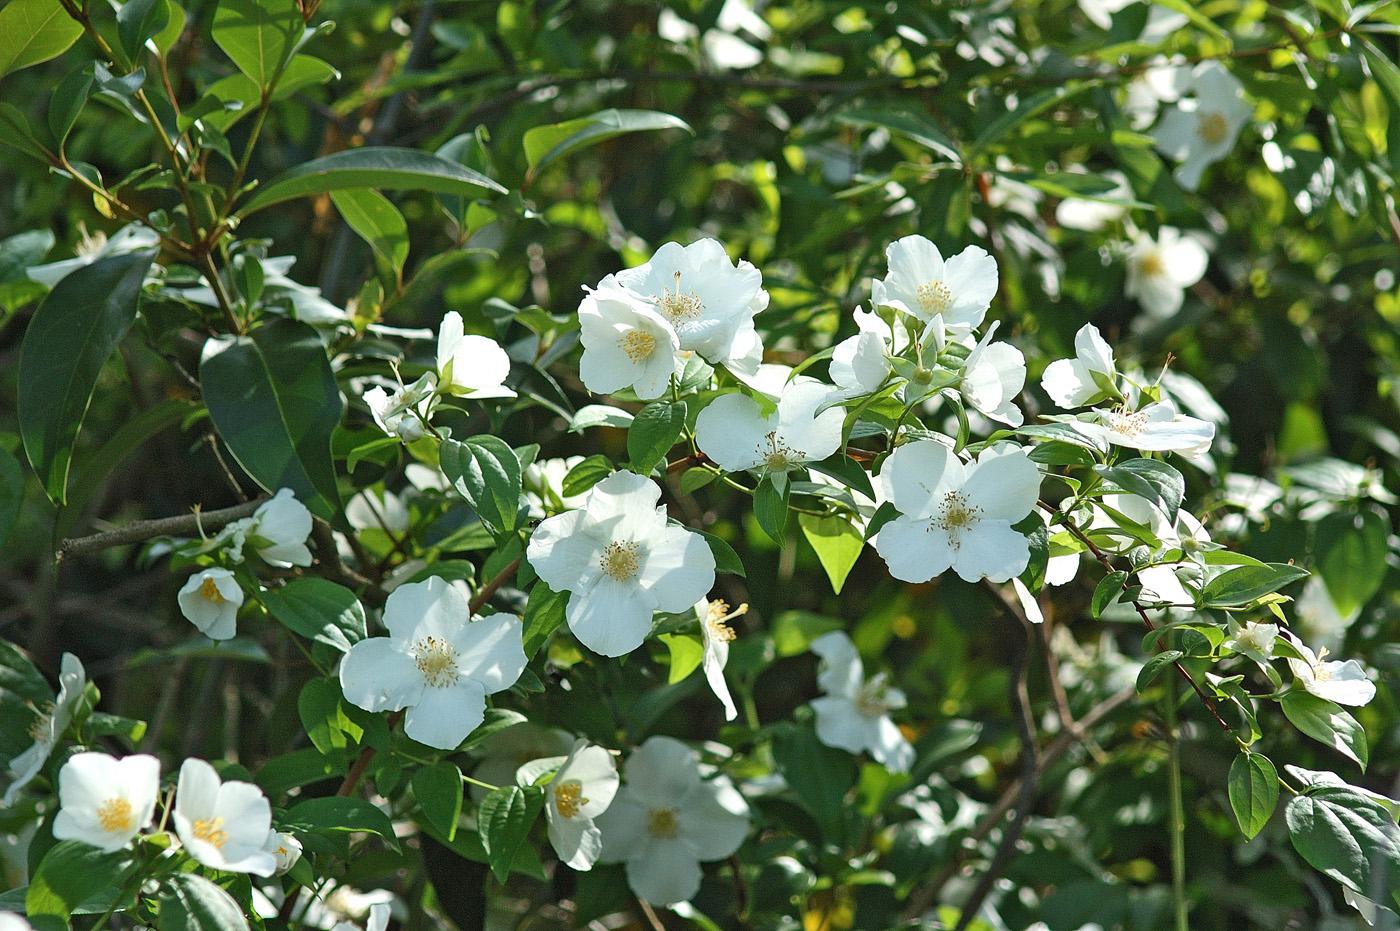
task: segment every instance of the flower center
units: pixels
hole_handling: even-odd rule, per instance
[[[223,818],[219,817],[196,820],[193,825],[193,836],[209,844],[217,849],[221,849],[228,842],[228,835],[226,831],[222,830]]]
[[[854,704],[861,715],[868,717],[883,717],[890,709],[885,697],[887,680],[885,674],[881,673],[866,682],[860,689],[854,699]]]
[[[953,294],[950,288],[942,281],[930,281],[917,286],[916,293],[921,308],[930,315],[943,313],[949,309],[953,300]]]
[[[577,780],[567,780],[556,787],[554,791],[556,808],[560,815],[566,818],[573,818],[577,816],[582,805],[590,801],[582,796],[582,784]]]
[[[663,839],[674,839],[678,834],[679,825],[677,811],[673,808],[659,808],[650,811],[648,821],[648,830],[655,837]]]
[[[804,451],[792,448],[779,438],[775,430],[765,434],[764,442],[759,444],[758,450],[762,460],[764,469],[769,472],[786,472],[806,461],[806,455]]]
[[[201,596],[215,605],[222,604],[226,601],[219,589],[213,577],[205,576],[198,591]]]
[[[698,319],[704,311],[704,304],[700,297],[693,292],[682,292],[681,287],[681,273],[677,271],[674,278],[675,284],[675,292],[664,290],[657,301],[659,309],[673,325]]]
[[[640,546],[637,542],[628,541],[624,542],[611,542],[605,546],[600,561],[601,570],[607,577],[620,582],[627,581],[638,573],[640,566]]]
[[[656,347],[656,338],[650,333],[641,329],[631,329],[620,339],[619,344],[621,349],[631,362],[636,363],[643,362],[654,354]]]
[[[1141,255],[1138,260],[1138,267],[1141,274],[1146,277],[1159,277],[1165,273],[1165,264],[1160,251],[1154,248]]]
[[[975,526],[981,520],[981,508],[970,504],[962,493],[957,491],[951,491],[946,493],[942,502],[932,521],[933,525],[940,528],[948,535],[951,546],[955,549],[960,548],[960,535]]]
[[[428,686],[438,688],[454,686],[461,675],[457,664],[458,654],[456,648],[446,640],[431,636],[426,636],[413,643],[412,651],[416,665]]]
[[[42,705],[34,708],[38,716],[31,724],[28,730],[29,737],[37,744],[48,744],[54,736],[51,732],[54,718],[55,706],[53,702],[46,702]]]
[[[1204,111],[1199,114],[1196,129],[1196,133],[1201,140],[1210,145],[1218,145],[1224,142],[1229,133],[1229,126],[1228,121],[1222,113],[1215,111]]]
[[[99,824],[104,831],[113,832],[130,830],[134,825],[134,816],[133,807],[127,799],[118,797],[107,800],[98,807],[96,813]]]
[[[1139,436],[1146,428],[1149,419],[1145,412],[1133,412],[1120,411],[1111,412],[1106,415],[1111,428],[1123,436],[1133,438]]]

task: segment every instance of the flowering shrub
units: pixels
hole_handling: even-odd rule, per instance
[[[1400,12],[1388,5],[978,4],[926,10],[915,4],[491,4],[465,11],[295,2],[10,0],[0,11],[0,135],[15,211],[0,242],[0,343],[13,410],[0,437],[0,543],[9,539],[22,644],[0,643],[6,928],[149,926],[172,929],[598,926],[808,928],[1213,927],[1397,918],[1400,901],[1393,697],[1384,679],[1394,663],[1395,347]],[[1319,360],[1338,320],[1349,336],[1331,347],[1350,394],[1329,395]]]

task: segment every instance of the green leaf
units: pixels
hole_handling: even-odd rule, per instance
[[[659,638],[668,649],[669,659],[668,684],[675,684],[682,681],[698,668],[703,660],[704,648],[700,639],[696,636],[684,634],[663,634]]]
[[[128,57],[133,61],[138,61],[142,54],[146,40],[160,33],[170,21],[169,0],[126,0],[116,14],[119,40]]]
[[[396,278],[401,276],[409,251],[408,227],[402,215],[389,199],[374,190],[364,189],[348,189],[331,192],[331,198],[344,220],[371,248],[374,254],[392,269]]]
[[[1100,83],[1096,81],[1073,82],[1021,98],[1015,108],[1002,114],[988,124],[978,135],[967,151],[966,162],[975,162],[985,149],[1028,120],[1065,101],[1096,86]]]
[[[365,147],[336,153],[309,161],[285,172],[257,189],[236,214],[242,218],[261,209],[296,198],[339,190],[359,188],[386,190],[416,190],[476,197],[488,191],[503,194],[507,191],[494,181],[470,169],[422,151],[383,147]]]
[[[0,549],[3,547],[19,518],[24,494],[24,473],[18,460],[8,451],[0,446]]]
[[[649,474],[656,465],[664,460],[667,453],[678,441],[686,419],[686,409],[685,404],[657,401],[649,404],[636,415],[628,430],[627,447],[632,470],[643,475]]]
[[[443,761],[430,766],[418,769],[411,778],[411,785],[420,810],[427,821],[450,840],[454,840],[463,804],[463,779],[459,768],[451,762]]]
[[[61,841],[47,851],[30,881],[25,899],[26,915],[38,931],[46,931],[50,928],[66,928],[71,915],[92,898],[119,888],[131,857],[130,851],[103,852],[97,848],[75,841]]]
[[[1227,52],[1231,49],[1233,43],[1230,33],[1215,23],[1191,0],[1151,0],[1154,4],[1179,13],[1187,17],[1190,21],[1217,40],[1223,43]]]
[[[279,824],[285,829],[325,833],[346,832],[367,832],[379,836],[397,850],[397,845],[392,822],[386,814],[367,800],[348,797],[330,796],[303,801],[291,806]]]
[[[1400,834],[1391,815],[1383,806],[1348,787],[1321,785],[1291,799],[1285,810],[1285,818],[1294,848],[1313,867],[1355,891],[1368,896],[1378,884],[1392,895],[1400,885]]]
[[[503,441],[493,436],[477,436],[462,442],[447,439],[440,446],[440,463],[443,473],[488,527],[498,534],[511,532],[515,527],[522,493],[522,469],[516,453]]]
[[[1159,460],[1133,459],[1118,463],[1115,467],[1096,466],[1095,471],[1119,488],[1123,490],[1160,504],[1167,518],[1174,521],[1181,504],[1185,490],[1184,480],[1180,472],[1168,464]]]
[[[1136,682],[1136,691],[1141,692],[1165,670],[1181,659],[1184,654],[1178,650],[1166,650],[1151,657],[1145,662],[1139,672]]]
[[[925,114],[911,109],[889,109],[878,107],[857,107],[837,114],[835,119],[841,123],[862,128],[879,127],[906,138],[933,151],[957,164],[961,164],[961,157],[953,140]]]
[[[1114,603],[1122,592],[1128,576],[1127,572],[1123,570],[1116,570],[1109,573],[1097,584],[1091,599],[1091,613],[1094,618],[1098,618],[1107,607]]]
[[[343,402],[320,336],[309,325],[295,320],[279,319],[244,336],[215,338],[206,343],[200,366],[200,380],[213,423],[242,468],[270,493],[287,486],[313,513],[330,520],[342,510],[331,454],[331,437],[342,413]]]
[[[1365,605],[1379,590],[1385,577],[1389,521],[1373,511],[1364,511],[1356,514],[1335,513],[1327,515],[1317,524],[1316,535],[1317,569],[1339,614],[1348,617]]]
[[[142,283],[155,255],[152,250],[102,258],[78,269],[61,280],[35,312],[23,339],[18,370],[18,417],[26,453],[52,502],[63,505],[73,446],[101,369],[135,320]]]
[[[50,159],[45,146],[39,141],[24,114],[12,104],[0,101],[0,145],[8,146],[47,163]]]
[[[627,428],[633,423],[634,415],[624,410],[607,405],[591,404],[579,409],[574,415],[569,424],[569,431],[580,433],[591,427]]]
[[[805,537],[816,553],[830,581],[834,593],[839,594],[851,570],[857,561],[864,547],[863,535],[851,525],[849,521],[834,515],[820,516],[799,512],[798,521]]]
[[[219,0],[213,19],[212,36],[215,42],[242,72],[261,88],[268,87],[304,32],[303,20],[294,0]]]
[[[816,820],[827,837],[836,835],[844,819],[845,799],[855,782],[857,772],[854,758],[847,752],[826,746],[809,727],[790,726],[776,733],[773,743],[773,756],[780,772],[803,806]]]
[[[1354,760],[1365,771],[1369,756],[1368,742],[1364,731],[1358,722],[1340,706],[1304,691],[1294,689],[1284,695],[1281,704],[1286,717],[1298,730]]]
[[[569,596],[567,592],[554,592],[543,582],[537,582],[530,591],[523,617],[523,648],[527,659],[532,658],[550,637],[565,621],[567,604]]]
[[[359,742],[365,730],[350,718],[345,709],[339,684],[331,679],[316,678],[308,681],[302,688],[298,698],[298,715],[305,730],[314,747],[323,754],[330,756]]]
[[[783,544],[788,513],[788,498],[789,486],[785,485],[780,492],[770,476],[765,476],[755,491],[753,505],[754,515],[761,529],[779,546]]]
[[[1279,795],[1279,783],[1276,769],[1268,758],[1260,754],[1247,751],[1236,757],[1230,768],[1228,780],[1228,792],[1231,805],[1237,821],[1246,838],[1252,840],[1268,822],[1275,809]]]
[[[626,133],[667,129],[682,129],[694,135],[690,126],[678,117],[657,111],[608,109],[588,116],[550,125],[535,127],[525,132],[523,142],[528,168],[528,176],[533,177],[550,164],[568,154]]]
[[[1263,596],[1274,593],[1294,581],[1306,577],[1309,573],[1300,567],[1284,564],[1271,563],[1263,566],[1245,565],[1225,571],[1207,582],[1202,591],[1202,606],[1207,608],[1234,607],[1248,604]]]
[[[778,657],[787,657],[799,655],[808,651],[812,642],[823,634],[836,630],[843,629],[844,625],[839,619],[800,610],[788,610],[773,618],[771,634]]]
[[[489,866],[499,882],[504,882],[508,875],[517,850],[524,841],[535,818],[542,806],[542,793],[537,790],[528,791],[516,786],[505,786],[492,791],[481,803],[478,813],[478,830],[483,846],[487,853]]]
[[[0,10],[0,76],[55,58],[72,46],[82,34],[83,27],[65,12],[57,0],[12,0]]]
[[[746,577],[746,571],[738,554],[728,542],[709,532],[692,528],[692,532],[698,532],[703,536],[714,557],[716,565],[716,571]]]
[[[596,454],[588,457],[573,467],[565,476],[562,482],[562,495],[567,498],[583,494],[612,473],[612,465],[606,456]]]
[[[263,594],[262,600],[273,617],[293,632],[331,647],[342,653],[367,636],[365,611],[355,594],[345,587],[321,578],[308,576],[292,580],[280,588],[270,589]]]
[[[89,63],[70,73],[58,83],[51,98],[47,116],[48,124],[57,145],[61,148],[83,108],[88,101],[94,82],[92,65]]]
[[[227,891],[204,877],[191,873],[176,873],[165,882],[164,891],[160,898],[157,928],[161,931],[247,931],[249,926],[241,907]]]

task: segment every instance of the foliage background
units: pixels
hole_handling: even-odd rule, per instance
[[[773,305],[759,319],[771,359],[793,360],[844,335],[890,240],[917,231],[950,248],[983,242],[999,259],[1003,284],[992,313],[1031,359],[1033,384],[1044,361],[1070,354],[1074,331],[1091,320],[1151,369],[1167,357],[1213,392],[1229,416],[1228,441],[1216,444],[1219,475],[1263,475],[1299,492],[1238,535],[1238,546],[1259,558],[1318,565],[1318,523],[1328,513],[1376,512],[1393,526],[1392,497],[1326,486],[1330,456],[1373,467],[1380,486],[1400,488],[1400,351],[1393,174],[1400,165],[1400,77],[1363,60],[1363,39],[1393,62],[1400,10],[1367,10],[1377,32],[1348,36],[1350,10],[1332,3],[1211,2],[1157,43],[1138,40],[1149,6],[1129,5],[1104,35],[1070,2],[852,4],[797,0],[762,5],[771,36],[747,38],[764,60],[746,69],[719,69],[698,44],[658,36],[660,4],[581,0],[555,3],[332,0],[320,9],[337,27],[312,50],[341,73],[275,104],[249,175],[262,178],[340,148],[380,143],[434,150],[460,133],[477,133],[481,150],[467,160],[512,191],[464,242],[455,242],[431,195],[394,195],[411,228],[407,286],[385,317],[394,326],[434,326],[452,308],[482,333],[495,327],[491,299],[570,315],[585,284],[646,257],[660,242],[714,235],[764,270]],[[301,738],[296,696],[307,670],[283,639],[255,629],[217,657],[196,646],[175,607],[176,580],[153,555],[130,547],[54,565],[52,542],[114,522],[237,503],[210,449],[207,422],[161,430],[119,457],[124,428],[169,399],[199,401],[173,366],[194,370],[200,340],[178,330],[155,341],[130,338],[102,377],[75,459],[92,495],[56,516],[31,476],[0,562],[0,634],[26,644],[50,671],[64,649],[80,654],[102,687],[108,710],[151,721],[146,748],[257,764]],[[752,604],[736,665],[760,722],[780,721],[815,694],[811,661],[783,640],[840,618],[868,656],[883,653],[905,689],[948,747],[929,789],[927,823],[886,831],[878,864],[850,863],[856,849],[801,834],[753,848],[754,896],[777,887],[776,871],[839,877],[805,898],[808,927],[841,927],[859,902],[860,928],[893,925],[910,890],[950,877],[949,893],[972,882],[987,851],[966,838],[1020,765],[1007,687],[1020,650],[987,594],[950,578],[916,588],[895,584],[867,551],[838,598],[798,533],[777,549],[729,497],[704,492],[698,517],[741,551],[749,576],[730,597]],[[1046,770],[1024,851],[1010,864],[1000,912],[1007,926],[1159,928],[1169,922],[1163,729],[1152,704],[1133,698]],[[1235,750],[1189,705],[1184,742],[1193,927],[1351,927],[1355,914],[1296,857],[1278,820],[1249,845],[1238,838],[1225,801],[1225,774]],[[1256,121],[1196,194],[1179,190],[1154,152],[1115,122],[1119,91],[1155,52],[1225,59],[1257,105]],[[1075,167],[1128,171],[1143,202],[1134,221],[1206,231],[1215,239],[1210,269],[1175,319],[1151,323],[1123,295],[1123,267],[1104,235],[1059,228],[1052,208]],[[1051,669],[1081,716],[1133,681],[1141,637],[1128,618],[1089,619],[1092,577],[1061,597],[1025,663],[1042,741],[1059,734]],[[1400,778],[1393,679],[1399,630],[1393,537],[1378,561],[1343,559],[1342,582],[1377,592],[1346,630],[1344,655],[1366,655],[1381,672],[1381,698],[1358,714],[1373,742],[1371,770],[1350,780],[1391,794]],[[602,703],[538,699],[531,714],[588,733],[714,737],[724,721],[695,678],[642,700],[640,689],[664,685],[665,666],[651,662]],[[324,199],[283,203],[238,231],[298,257],[292,276],[344,304],[374,275],[371,256]],[[55,257],[68,256],[84,230],[115,229],[80,189],[8,149],[0,159],[0,236],[52,229]],[[612,107],[667,111],[695,129],[626,135],[529,174],[521,140],[528,129]],[[112,179],[156,156],[149,137],[99,102],[80,117],[67,149]],[[16,450],[15,375],[19,344],[35,295],[0,257],[0,443]],[[436,886],[434,914],[478,928],[485,874],[424,841],[417,850]],[[207,41],[212,4],[193,0],[170,79],[184,101],[232,71]],[[508,443],[539,442],[552,455],[595,452],[598,434],[568,435],[558,414],[537,406],[503,426]],[[4,96],[39,121],[69,58],[5,77]],[[426,895],[387,851],[352,862],[348,881]],[[1275,759],[1328,769],[1340,760],[1280,728],[1264,745]],[[579,890],[518,878],[496,903],[570,900]],[[664,4],[701,31],[716,27],[720,3]],[[579,384],[533,385],[556,404],[586,404]],[[868,769],[857,795],[869,807],[882,791]],[[354,488],[383,478],[372,461],[353,473]],[[1029,99],[1045,108],[1003,125]],[[1220,516],[1233,510],[1218,490],[1207,495]],[[154,189],[142,207],[166,206],[167,192]],[[600,441],[617,453],[625,443],[620,431]],[[890,870],[894,888],[861,870]],[[928,141],[953,140],[960,160]],[[246,124],[229,131],[237,152]]]

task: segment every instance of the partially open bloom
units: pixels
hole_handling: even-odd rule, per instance
[[[296,499],[291,489],[283,487],[270,499],[259,506],[250,520],[247,533],[253,540],[254,547],[259,556],[271,566],[282,568],[311,566],[312,556],[305,542],[312,532],[312,518],[308,509]]]
[[[727,858],[740,848],[750,828],[749,807],[727,777],[721,775],[703,780],[699,758],[694,751],[673,738],[657,736],[647,739],[627,760],[624,771],[626,782],[607,811],[598,818],[604,841],[601,862],[625,862],[629,885],[640,898],[657,905],[669,905],[689,900],[699,891],[702,875],[700,863]]]
[[[515,616],[499,613],[473,620],[467,598],[454,586],[436,575],[423,581],[400,585],[389,596],[382,617],[390,635],[358,641],[341,662],[339,677],[347,701],[371,712],[407,709],[404,732],[415,741],[440,749],[454,750],[484,719],[485,696],[507,689],[516,682],[525,666],[521,624]]]
[[[552,845],[562,861],[575,870],[589,871],[602,852],[603,846],[602,832],[593,821],[611,805],[620,781],[611,754],[603,747],[589,745],[586,740],[579,739],[546,789],[546,804],[547,832]]]
[[[529,508],[529,515],[535,519],[540,519],[554,512],[582,507],[587,494],[564,495],[563,489],[564,479],[573,468],[583,461],[583,456],[537,460],[525,468],[522,481],[524,495]]]
[[[372,387],[362,396],[378,426],[389,436],[397,437],[405,443],[410,443],[423,437],[427,431],[426,423],[431,418],[436,399],[436,375],[427,372],[411,385],[401,385],[391,393],[381,386]]]
[[[1273,658],[1275,645],[1280,630],[1276,623],[1246,622],[1235,630],[1233,636],[1224,641],[1223,646],[1236,652],[1244,654],[1261,663],[1266,663]]]
[[[887,356],[901,352],[909,345],[909,334],[903,326],[891,324],[874,311],[866,311],[858,307],[852,314],[860,331],[834,347],[829,368],[830,377],[838,388],[850,395],[868,394],[878,390],[891,370]]]
[[[677,613],[690,609],[713,586],[715,562],[709,547],[699,534],[667,523],[665,508],[657,506],[661,489],[647,477],[624,471],[611,475],[593,487],[583,508],[549,518],[536,527],[525,553],[531,565],[552,590],[571,592],[565,615],[573,634],[590,650],[608,656],[621,656],[639,647],[650,631],[655,610]]]
[[[357,530],[377,530],[392,534],[406,533],[410,527],[410,514],[404,498],[386,489],[365,488],[350,499],[345,505],[345,516],[350,525]]]
[[[703,649],[702,660],[702,669],[710,687],[725,709],[726,720],[734,720],[737,716],[737,710],[724,675],[724,669],[728,661],[730,643],[737,637],[729,622],[747,612],[748,605],[744,603],[732,612],[725,601],[702,599],[694,607],[700,622]]]
[[[606,280],[597,288],[589,292],[579,308],[580,336],[584,351],[579,364],[580,377],[590,392],[608,394],[630,387],[642,399],[657,398],[665,391],[677,369],[678,336],[670,323],[651,305],[641,297]]]
[[[1176,313],[1183,306],[1185,290],[1200,281],[1206,270],[1209,257],[1200,242],[1189,236],[1184,236],[1176,228],[1163,226],[1155,240],[1145,233],[1138,234],[1129,252],[1124,294],[1136,299],[1146,313],[1159,318],[1166,318]]]
[[[275,875],[283,875],[290,871],[300,859],[303,851],[302,844],[291,834],[274,830],[269,830],[263,849],[272,855],[275,861]]]
[[[376,902],[369,905],[367,919],[363,931],[386,931],[391,915],[391,905],[384,902]],[[330,931],[360,931],[359,925],[348,921],[335,922]]]
[[[1176,452],[1189,457],[1199,456],[1208,451],[1215,435],[1215,425],[1206,421],[1180,414],[1171,400],[1152,403],[1136,411],[1124,409],[1099,412],[1097,422],[1074,422],[1074,428],[1087,435],[1116,445],[1143,451]]]
[[[696,422],[696,443],[707,456],[726,471],[756,470],[762,473],[784,473],[830,456],[840,447],[844,410],[837,405],[817,414],[817,409],[833,396],[833,389],[815,380],[799,376],[784,387],[775,410],[765,415],[755,401],[740,393],[724,394],[712,401],[699,415]]]
[[[676,331],[680,350],[693,351],[711,363],[724,364],[733,356],[743,355],[753,335],[753,317],[767,307],[769,298],[762,286],[762,275],[756,267],[744,260],[736,265],[716,239],[702,239],[684,246],[672,241],[661,246],[647,263],[615,274],[615,283],[645,298]]]
[[[875,545],[894,577],[907,582],[925,582],[952,567],[962,579],[972,582],[985,578],[1002,583],[1024,571],[1029,561],[1029,541],[1011,526],[1031,513],[1039,496],[1040,474],[1023,449],[1003,447],[984,450],[975,462],[965,464],[946,446],[934,440],[920,440],[899,447],[884,463],[877,478],[885,499],[892,502],[901,515],[879,529]]]
[[[1046,367],[1041,380],[1042,387],[1055,403],[1062,408],[1070,409],[1091,404],[1117,391],[1115,383],[1116,367],[1112,350],[1093,324],[1085,324],[1077,333],[1075,339],[1076,358],[1056,360]]]
[[[1314,696],[1342,705],[1365,706],[1375,697],[1376,687],[1367,677],[1364,669],[1357,660],[1333,661],[1325,659],[1329,652],[1323,647],[1316,653],[1301,643],[1295,643],[1294,647],[1304,659],[1289,658],[1288,662],[1298,684]]]
[[[492,339],[483,336],[464,334],[463,320],[458,312],[450,311],[445,315],[439,331],[436,360],[440,386],[445,393],[476,398],[512,398],[517,395],[503,384],[510,371],[510,360],[504,349]]]
[[[177,834],[191,857],[211,869],[271,876],[277,869],[277,856],[265,849],[271,828],[271,809],[260,788],[250,783],[238,781],[223,782],[210,764],[199,759],[187,759],[181,767],[172,820]]]
[[[876,307],[891,306],[927,321],[939,316],[949,330],[965,333],[980,326],[998,287],[998,272],[996,260],[980,247],[972,246],[945,260],[936,245],[923,236],[911,235],[898,240],[887,248],[888,272],[885,278],[872,283],[872,302]]]
[[[992,342],[998,324],[994,322],[966,358],[960,390],[963,398],[969,405],[989,419],[1017,428],[1023,423],[1023,414],[1014,402],[1024,387],[1026,375],[1025,358],[1019,350],[1005,342],[996,343]]]
[[[863,664],[852,641],[843,631],[832,631],[814,640],[810,648],[823,660],[818,682],[825,695],[814,700],[812,706],[816,716],[816,734],[823,744],[853,753],[869,752],[872,758],[893,772],[907,772],[914,762],[914,749],[889,717],[889,711],[905,708],[907,701],[902,691],[889,685],[887,676],[882,673],[867,680],[864,675]]]
[[[54,702],[38,709],[38,715],[28,731],[34,742],[10,761],[8,772],[11,781],[0,804],[7,807],[16,801],[22,789],[37,776],[49,758],[56,744],[71,723],[74,712],[82,698],[87,680],[84,668],[76,656],[65,652],[61,659],[58,693]]]
[[[83,752],[70,757],[59,772],[59,793],[60,809],[53,822],[53,836],[60,840],[75,840],[109,852],[124,848],[139,831],[151,822],[159,787],[159,761],[150,755],[132,755],[119,760],[103,753]]]
[[[1253,114],[1253,106],[1245,100],[1243,87],[1218,61],[1200,63],[1191,75],[1188,97],[1181,100],[1164,115],[1152,134],[1158,148],[1169,158],[1180,163],[1175,173],[1176,180],[1187,190],[1196,190],[1206,167],[1226,157],[1234,147],[1240,131]]]
[[[214,640],[230,639],[235,635],[237,613],[244,600],[244,593],[230,570],[219,568],[206,568],[191,576],[177,594],[177,601],[183,614],[204,634]]]

